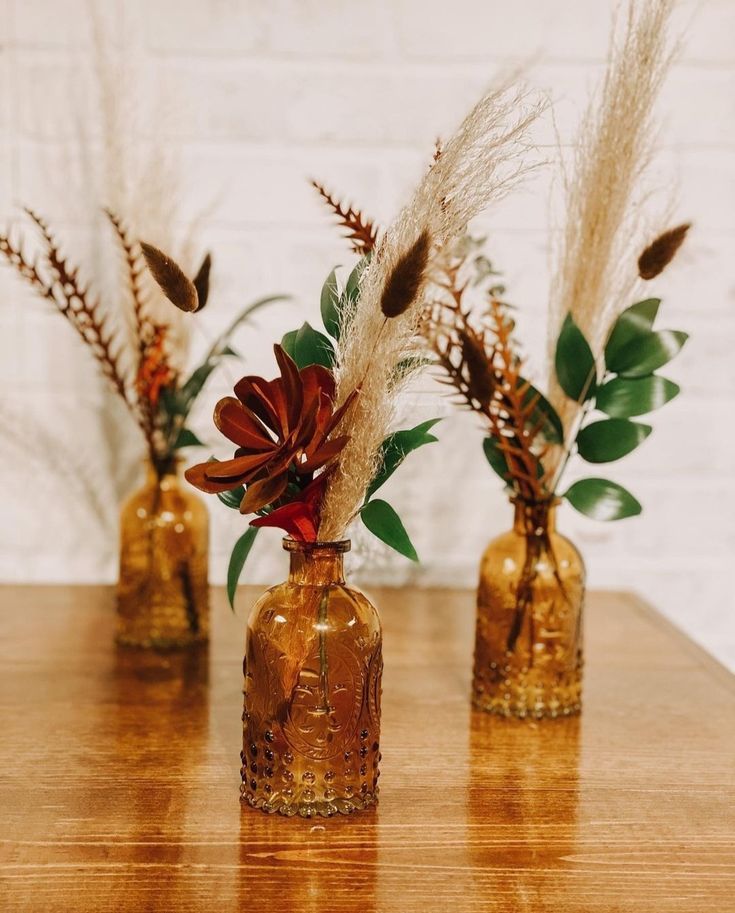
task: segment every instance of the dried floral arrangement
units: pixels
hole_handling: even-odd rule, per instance
[[[76,331],[144,437],[150,461],[160,474],[169,468],[177,451],[187,446],[201,446],[201,442],[186,423],[192,408],[209,377],[223,359],[236,354],[229,344],[233,332],[257,310],[277,298],[265,298],[250,304],[212,344],[201,363],[187,376],[183,376],[171,360],[168,345],[169,325],[152,312],[150,294],[146,288],[144,250],[155,250],[133,238],[122,220],[108,209],[106,215],[121,253],[123,264],[123,286],[115,313],[105,306],[102,300],[81,277],[80,268],[69,260],[46,220],[31,209],[25,209],[27,215],[38,231],[41,248],[30,254],[24,239],[12,231],[0,232],[0,253],[37,295],[51,303]],[[211,258],[207,253],[189,290],[188,311],[201,311],[208,301]]]
[[[633,451],[651,433],[651,426],[630,420],[663,406],[679,393],[678,385],[656,373],[681,350],[688,336],[682,331],[653,329],[661,299],[648,297],[622,310],[640,283],[655,279],[675,257],[690,227],[685,223],[662,233],[639,254],[633,245],[643,235],[636,202],[652,151],[652,107],[672,57],[667,44],[667,24],[674,0],[654,0],[646,4],[630,3],[623,39],[614,45],[600,95],[591,102],[578,139],[574,172],[567,184],[567,218],[550,304],[551,373],[547,397],[527,379],[510,306],[501,300],[505,288],[498,285],[490,262],[482,252],[484,241],[466,235],[445,250],[431,288],[421,326],[428,347],[460,404],[480,415],[487,432],[483,448],[488,461],[515,496],[531,503],[565,497],[576,509],[596,519],[613,520],[635,515],[643,509],[635,497],[615,482],[598,478],[581,479],[562,492],[563,476],[573,453],[593,464],[615,461]],[[378,234],[374,223],[315,183],[317,190],[338,219],[355,251],[371,245]],[[486,303],[479,315],[472,300],[479,291]],[[590,419],[595,410],[606,417]]]
[[[237,447],[232,460],[204,462],[188,470],[187,478],[202,491],[217,494],[223,503],[246,514],[257,514],[233,550],[227,582],[231,598],[258,528],[275,525],[301,541],[333,541],[342,538],[351,522],[359,518],[371,533],[411,560],[418,557],[400,517],[386,501],[373,496],[412,451],[434,440],[431,420],[414,428],[392,431],[398,394],[423,365],[418,332],[435,284],[442,277],[447,254],[464,234],[469,220],[508,192],[530,168],[525,154],[529,129],[543,108],[543,101],[531,97],[511,79],[486,93],[435,157],[408,204],[382,235],[359,212],[332,202],[360,259],[341,288],[334,269],[324,284],[320,301],[324,333],[307,323],[285,335],[275,350],[280,375],[271,381],[248,375],[235,386],[234,395],[218,402],[214,415],[215,426]],[[173,289],[162,275],[163,261],[149,265],[172,302],[184,310],[192,290]]]

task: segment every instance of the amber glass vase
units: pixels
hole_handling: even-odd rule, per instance
[[[207,641],[209,626],[208,562],[208,517],[206,507],[196,494],[180,482],[176,465],[172,463],[162,468],[148,466],[146,482],[124,505],[121,512],[119,581],[117,591],[117,642],[124,645],[168,649],[185,647]]]
[[[515,501],[515,518],[513,530],[500,536],[489,545],[482,558],[477,601],[477,617],[473,685],[473,703],[478,709],[507,716],[539,718],[565,716],[579,712],[581,705],[581,682],[583,658],[582,630],[585,574],[582,558],[571,542],[555,531],[556,502],[552,499],[540,502]]]
[[[283,547],[290,552],[289,580],[268,590],[253,607],[248,624],[245,663],[241,797],[244,802],[268,812],[307,817],[350,813],[376,803],[378,794],[382,635],[378,613],[363,593],[344,584],[343,555],[350,547],[349,541],[302,543],[286,538]]]

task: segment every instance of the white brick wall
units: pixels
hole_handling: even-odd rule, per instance
[[[454,0],[449,11],[435,0],[377,0],[368,7],[353,0],[99,0],[94,6],[114,44],[134,61],[146,97],[167,96],[171,111],[158,134],[179,156],[186,181],[179,232],[205,209],[200,242],[215,251],[216,281],[204,327],[213,332],[239,305],[263,293],[292,292],[297,301],[274,309],[238,341],[251,370],[271,370],[269,344],[285,329],[316,311],[318,288],[329,267],[348,258],[304,179],[316,175],[384,220],[394,213],[421,169],[436,135],[447,131],[501,65],[534,57],[532,80],[552,94],[562,143],[569,141],[590,87],[601,72],[613,0]],[[681,56],[663,93],[661,174],[679,181],[679,213],[696,224],[681,260],[661,282],[665,323],[691,331],[692,341],[668,373],[685,387],[682,398],[654,417],[655,434],[637,453],[611,471],[646,504],[643,517],[618,525],[595,525],[565,510],[560,524],[584,549],[593,586],[627,587],[639,591],[723,660],[735,666],[735,639],[729,561],[735,550],[735,278],[735,3],[731,0],[682,0],[678,19],[685,31]],[[0,478],[0,577],[7,580],[112,580],[115,573],[114,517],[119,492],[130,485],[131,445],[113,437],[124,419],[66,326],[2,271],[0,275]],[[36,204],[63,226],[81,251],[94,231],[87,196],[75,181],[83,161],[74,145],[81,119],[98,155],[102,136],[97,115],[91,16],[85,0],[0,0],[0,212],[5,218],[20,201]],[[391,483],[390,497],[404,512],[425,563],[418,569],[370,547],[359,562],[382,579],[473,585],[479,554],[489,538],[508,524],[508,508],[483,459],[471,417],[453,415],[441,427],[443,442],[414,458],[413,470]],[[547,269],[549,175],[544,175],[486,216],[493,256],[503,270],[534,364],[542,366]],[[239,519],[214,504],[213,574],[221,580]],[[250,579],[265,581],[282,572],[276,537],[262,537],[250,567]],[[449,410],[431,391],[413,394],[405,409],[428,416]],[[212,400],[228,387],[221,376],[198,411],[196,427],[216,445],[209,423]],[[555,136],[549,122],[539,132],[539,142],[552,145]],[[90,490],[101,504],[99,520],[87,506]],[[147,132],[138,144],[156,140]]]

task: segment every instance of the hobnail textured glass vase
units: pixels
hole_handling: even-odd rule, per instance
[[[477,599],[477,616],[473,684],[473,704],[478,709],[507,716],[543,718],[571,715],[580,711],[583,657],[583,607],[585,588],[585,571],[581,555],[570,541],[555,531],[556,502],[550,500],[532,503],[516,500],[514,529],[491,542],[482,558]]]
[[[381,624],[376,610],[362,592],[344,584],[343,555],[350,547],[350,542],[302,543],[286,538],[283,547],[290,552],[289,580],[268,590],[255,605],[249,617],[246,642],[241,797],[244,802],[268,812],[307,817],[350,813],[376,803],[378,795],[382,648]]]
[[[208,640],[209,622],[208,558],[208,515],[205,505],[195,493],[180,483],[175,464],[159,471],[150,464],[145,483],[124,505],[121,512],[119,581],[117,589],[117,642],[123,645],[164,649],[182,648]]]

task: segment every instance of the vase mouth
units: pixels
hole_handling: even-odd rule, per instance
[[[323,551],[341,554],[348,552],[351,548],[351,540],[347,539],[328,541],[304,541],[296,540],[290,537],[284,537],[282,541],[282,545],[285,550],[292,553],[297,552],[307,553]]]
[[[526,498],[516,494],[509,498],[510,502],[515,505],[520,505],[529,507],[540,506],[545,506],[554,507],[559,505],[563,499],[558,496],[550,494],[539,498]]]

